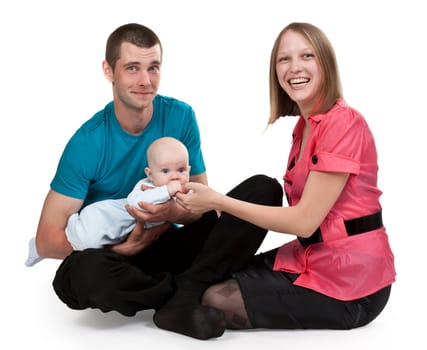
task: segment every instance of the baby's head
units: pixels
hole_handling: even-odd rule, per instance
[[[188,151],[185,145],[177,139],[170,137],[162,137],[152,142],[147,151],[147,156],[148,166],[145,170],[147,177],[152,181],[155,186],[162,186],[168,184],[170,181],[177,180],[182,184],[189,181],[190,171],[189,158]]]

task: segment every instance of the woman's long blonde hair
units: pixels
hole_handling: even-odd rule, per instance
[[[286,26],[279,34],[272,49],[270,61],[270,76],[269,80],[270,92],[270,115],[268,125],[273,124],[278,118],[286,116],[297,116],[301,114],[300,110],[298,106],[281,87],[278,80],[276,69],[278,51],[281,38],[286,31],[293,31],[300,34],[309,42],[312,47],[322,75],[323,82],[320,89],[317,103],[315,105],[315,110],[311,111],[311,114],[325,113],[335,104],[336,100],[343,97],[340,76],[334,49],[325,34],[317,27],[309,23],[293,22]]]

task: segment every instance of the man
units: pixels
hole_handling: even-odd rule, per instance
[[[130,317],[140,310],[155,309],[154,322],[161,328],[200,339],[222,336],[225,329],[224,315],[220,311],[200,304],[201,295],[208,286],[223,279],[236,269],[242,267],[255,252],[264,238],[266,231],[225,214],[218,218],[214,211],[200,217],[184,210],[173,199],[164,204],[138,203],[142,210],[128,206],[128,211],[138,223],[124,242],[103,248],[74,251],[66,238],[65,229],[69,217],[91,203],[106,199],[124,198],[131,191],[133,186],[144,174],[147,147],[155,138],[170,136],[182,141],[188,150],[191,167],[190,181],[207,184],[206,170],[201,149],[200,134],[193,109],[187,104],[172,98],[158,95],[162,58],[162,48],[159,38],[151,29],[131,22],[118,28],[108,38],[103,69],[105,76],[112,85],[113,100],[79,128],[66,145],[43,207],[36,235],[37,252],[41,257],[64,259],[57,272],[53,284],[58,297],[72,309],[97,308],[105,312],[114,310]],[[243,199],[281,204],[281,191],[274,180],[256,176],[229,194]],[[144,228],[144,222],[167,221],[163,225],[148,229]],[[237,249],[242,251],[241,255],[232,253]],[[183,224],[180,228],[173,224]]]

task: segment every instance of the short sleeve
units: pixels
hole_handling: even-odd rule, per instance
[[[189,109],[188,120],[185,131],[185,138],[184,142],[188,150],[189,154],[189,162],[191,166],[190,175],[197,175],[205,172],[206,168],[202,152],[200,131],[195,114],[194,110],[190,107]]]
[[[62,194],[68,196],[84,200],[87,194],[90,182],[93,177],[97,156],[94,147],[83,140],[78,131],[70,140],[66,146],[58,164],[56,173],[51,183],[51,188],[57,192]]]
[[[363,117],[356,111],[348,107],[338,107],[326,117],[318,121],[314,120],[312,121],[314,137],[317,141],[313,144],[310,155],[309,170],[349,173],[359,175],[361,160],[366,152],[366,148],[372,143],[367,140],[372,138],[369,129]]]
[[[311,161],[309,167],[310,171],[311,170],[347,173],[358,174],[360,169],[360,163],[350,158],[339,155],[333,153],[323,152],[318,152],[311,156]]]

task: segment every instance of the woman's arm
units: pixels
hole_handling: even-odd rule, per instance
[[[187,194],[177,194],[177,203],[181,205],[188,210],[194,213],[200,214],[210,210],[214,210],[226,212],[265,229],[277,232],[292,234],[302,237],[309,237],[320,225],[340,195],[350,175],[346,173],[335,173],[311,171],[308,177],[301,199],[297,205],[290,207],[280,207],[259,205],[235,199],[219,193],[208,187],[200,184],[190,183],[184,187],[194,192]]]

